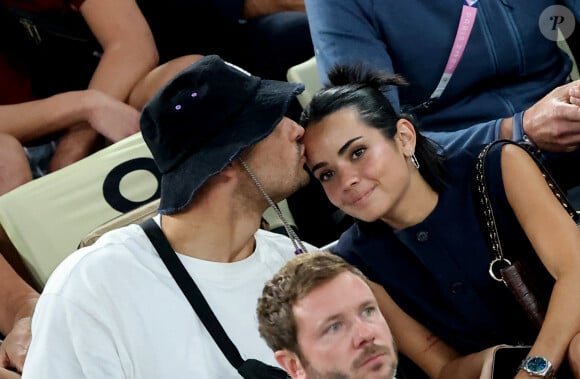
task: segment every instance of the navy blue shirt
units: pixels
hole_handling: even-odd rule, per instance
[[[492,256],[479,223],[473,182],[477,152],[482,149],[477,148],[473,151],[463,150],[447,160],[448,175],[446,188],[440,193],[437,206],[425,220],[417,225],[396,231],[381,221],[371,223],[357,222],[342,235],[335,250],[337,254],[361,269],[372,281],[382,285],[397,304],[408,314],[461,353],[470,353],[501,343],[531,343],[536,338],[531,325],[505,286],[491,278],[488,271]],[[520,252],[531,247],[512,212],[504,192],[500,165],[501,149],[496,145],[488,154],[487,166],[489,191],[505,251],[510,251],[517,245]]]

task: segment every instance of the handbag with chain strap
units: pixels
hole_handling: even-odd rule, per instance
[[[532,157],[540,169],[548,185],[569,215],[578,223],[578,214],[573,208],[560,188],[540,161],[525,147],[510,140],[498,140],[487,145],[479,154],[476,165],[476,187],[479,198],[481,217],[489,246],[493,254],[489,269],[490,276],[495,280],[504,283],[511,291],[522,308],[538,330],[543,323],[547,306],[554,280],[543,265],[529,265],[526,259],[513,260],[505,256],[495,220],[494,214],[487,187],[485,173],[485,164],[487,153],[492,146],[499,144],[513,144],[520,147]]]
[[[524,143],[520,144],[509,140],[499,140],[486,145],[477,158],[475,181],[479,202],[480,218],[492,255],[489,270],[490,276],[495,280],[504,284],[511,292],[521,308],[527,315],[537,330],[541,328],[545,315],[552,289],[555,281],[537,257],[529,256],[524,259],[505,257],[487,187],[485,173],[485,165],[487,153],[496,144],[513,144],[519,146],[529,154],[539,167],[549,187],[568,213],[580,228],[579,216],[568,201],[565,195],[543,165],[528,147]],[[493,375],[494,379],[512,378],[521,366],[511,365],[502,365],[494,360]],[[564,379],[573,378],[567,362],[565,360],[557,372],[557,379]],[[519,351],[523,349],[500,348],[500,350]],[[523,354],[516,361],[522,358]]]

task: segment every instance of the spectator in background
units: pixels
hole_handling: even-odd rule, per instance
[[[326,73],[333,65],[356,63],[362,60],[376,68],[402,75],[409,82],[409,86],[388,90],[387,95],[396,111],[412,112],[423,132],[452,150],[471,144],[482,144],[501,137],[522,140],[524,134],[542,150],[558,152],[576,150],[580,144],[580,114],[577,104],[570,104],[570,98],[578,96],[578,90],[566,85],[572,64],[569,58],[549,36],[554,24],[549,22],[550,14],[541,13],[549,7],[561,4],[555,0],[527,2],[486,1],[464,6],[469,11],[477,10],[473,26],[458,64],[439,98],[434,94],[450,57],[459,25],[468,19],[462,17],[462,2],[450,0],[436,1],[375,2],[367,0],[353,0],[338,2],[326,0],[305,0],[320,75],[323,82],[327,81]],[[566,157],[551,155],[547,157],[555,163],[549,167],[566,188],[576,184],[578,178],[570,178],[577,170],[579,153]],[[560,2],[568,7],[555,8],[555,15],[566,15],[563,31],[568,36],[580,17],[580,9],[576,1],[567,0]],[[444,133],[467,130],[467,133]]]
[[[137,0],[154,34],[162,63],[184,55],[195,54],[209,55],[216,54],[228,61],[238,65],[258,76],[269,79],[285,80],[288,68],[309,58],[314,54],[303,0],[235,0],[231,1],[217,0],[169,0],[161,2],[154,0]]]
[[[388,325],[381,313],[367,279],[360,271],[332,253],[326,252],[312,252],[298,256],[288,262],[265,285],[257,307],[257,313],[260,333],[274,353],[277,361],[293,378],[315,379],[320,378],[337,378],[394,379],[397,366],[397,351]]]
[[[138,131],[138,112],[125,104],[135,84],[158,64],[158,56],[153,37],[147,23],[134,0],[126,0],[46,1],[23,2],[0,0],[0,77],[3,84],[0,90],[0,140],[3,162],[12,162],[14,166],[2,167],[0,173],[0,194],[32,178],[68,165],[86,156],[103,144],[100,134],[113,142]],[[40,145],[44,148],[27,150],[34,170],[28,169],[22,146]]]

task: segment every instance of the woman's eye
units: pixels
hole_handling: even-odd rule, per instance
[[[352,157],[353,159],[357,159],[361,157],[364,153],[366,150],[366,148],[358,148],[352,153]]]
[[[333,176],[333,172],[331,171],[326,171],[322,173],[321,173],[318,178],[320,182],[324,182],[329,180]]]

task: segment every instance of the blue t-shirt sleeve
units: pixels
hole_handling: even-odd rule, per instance
[[[456,131],[437,132],[433,131],[423,131],[423,134],[436,142],[449,151],[458,151],[476,146],[485,145],[499,139],[501,123],[504,119],[503,118],[473,125],[467,128]],[[512,140],[516,142],[521,142],[523,138],[523,116],[524,112],[518,112],[513,117],[513,131]]]
[[[358,63],[364,59],[364,63],[378,69],[393,73],[393,64],[387,50],[386,42],[381,38],[373,19],[373,2],[369,0],[345,1],[315,0],[305,0],[306,9],[319,72],[319,76],[323,85],[328,83],[327,73],[335,64],[347,64]],[[390,87],[386,94],[396,110],[400,109],[399,95],[396,87]]]

